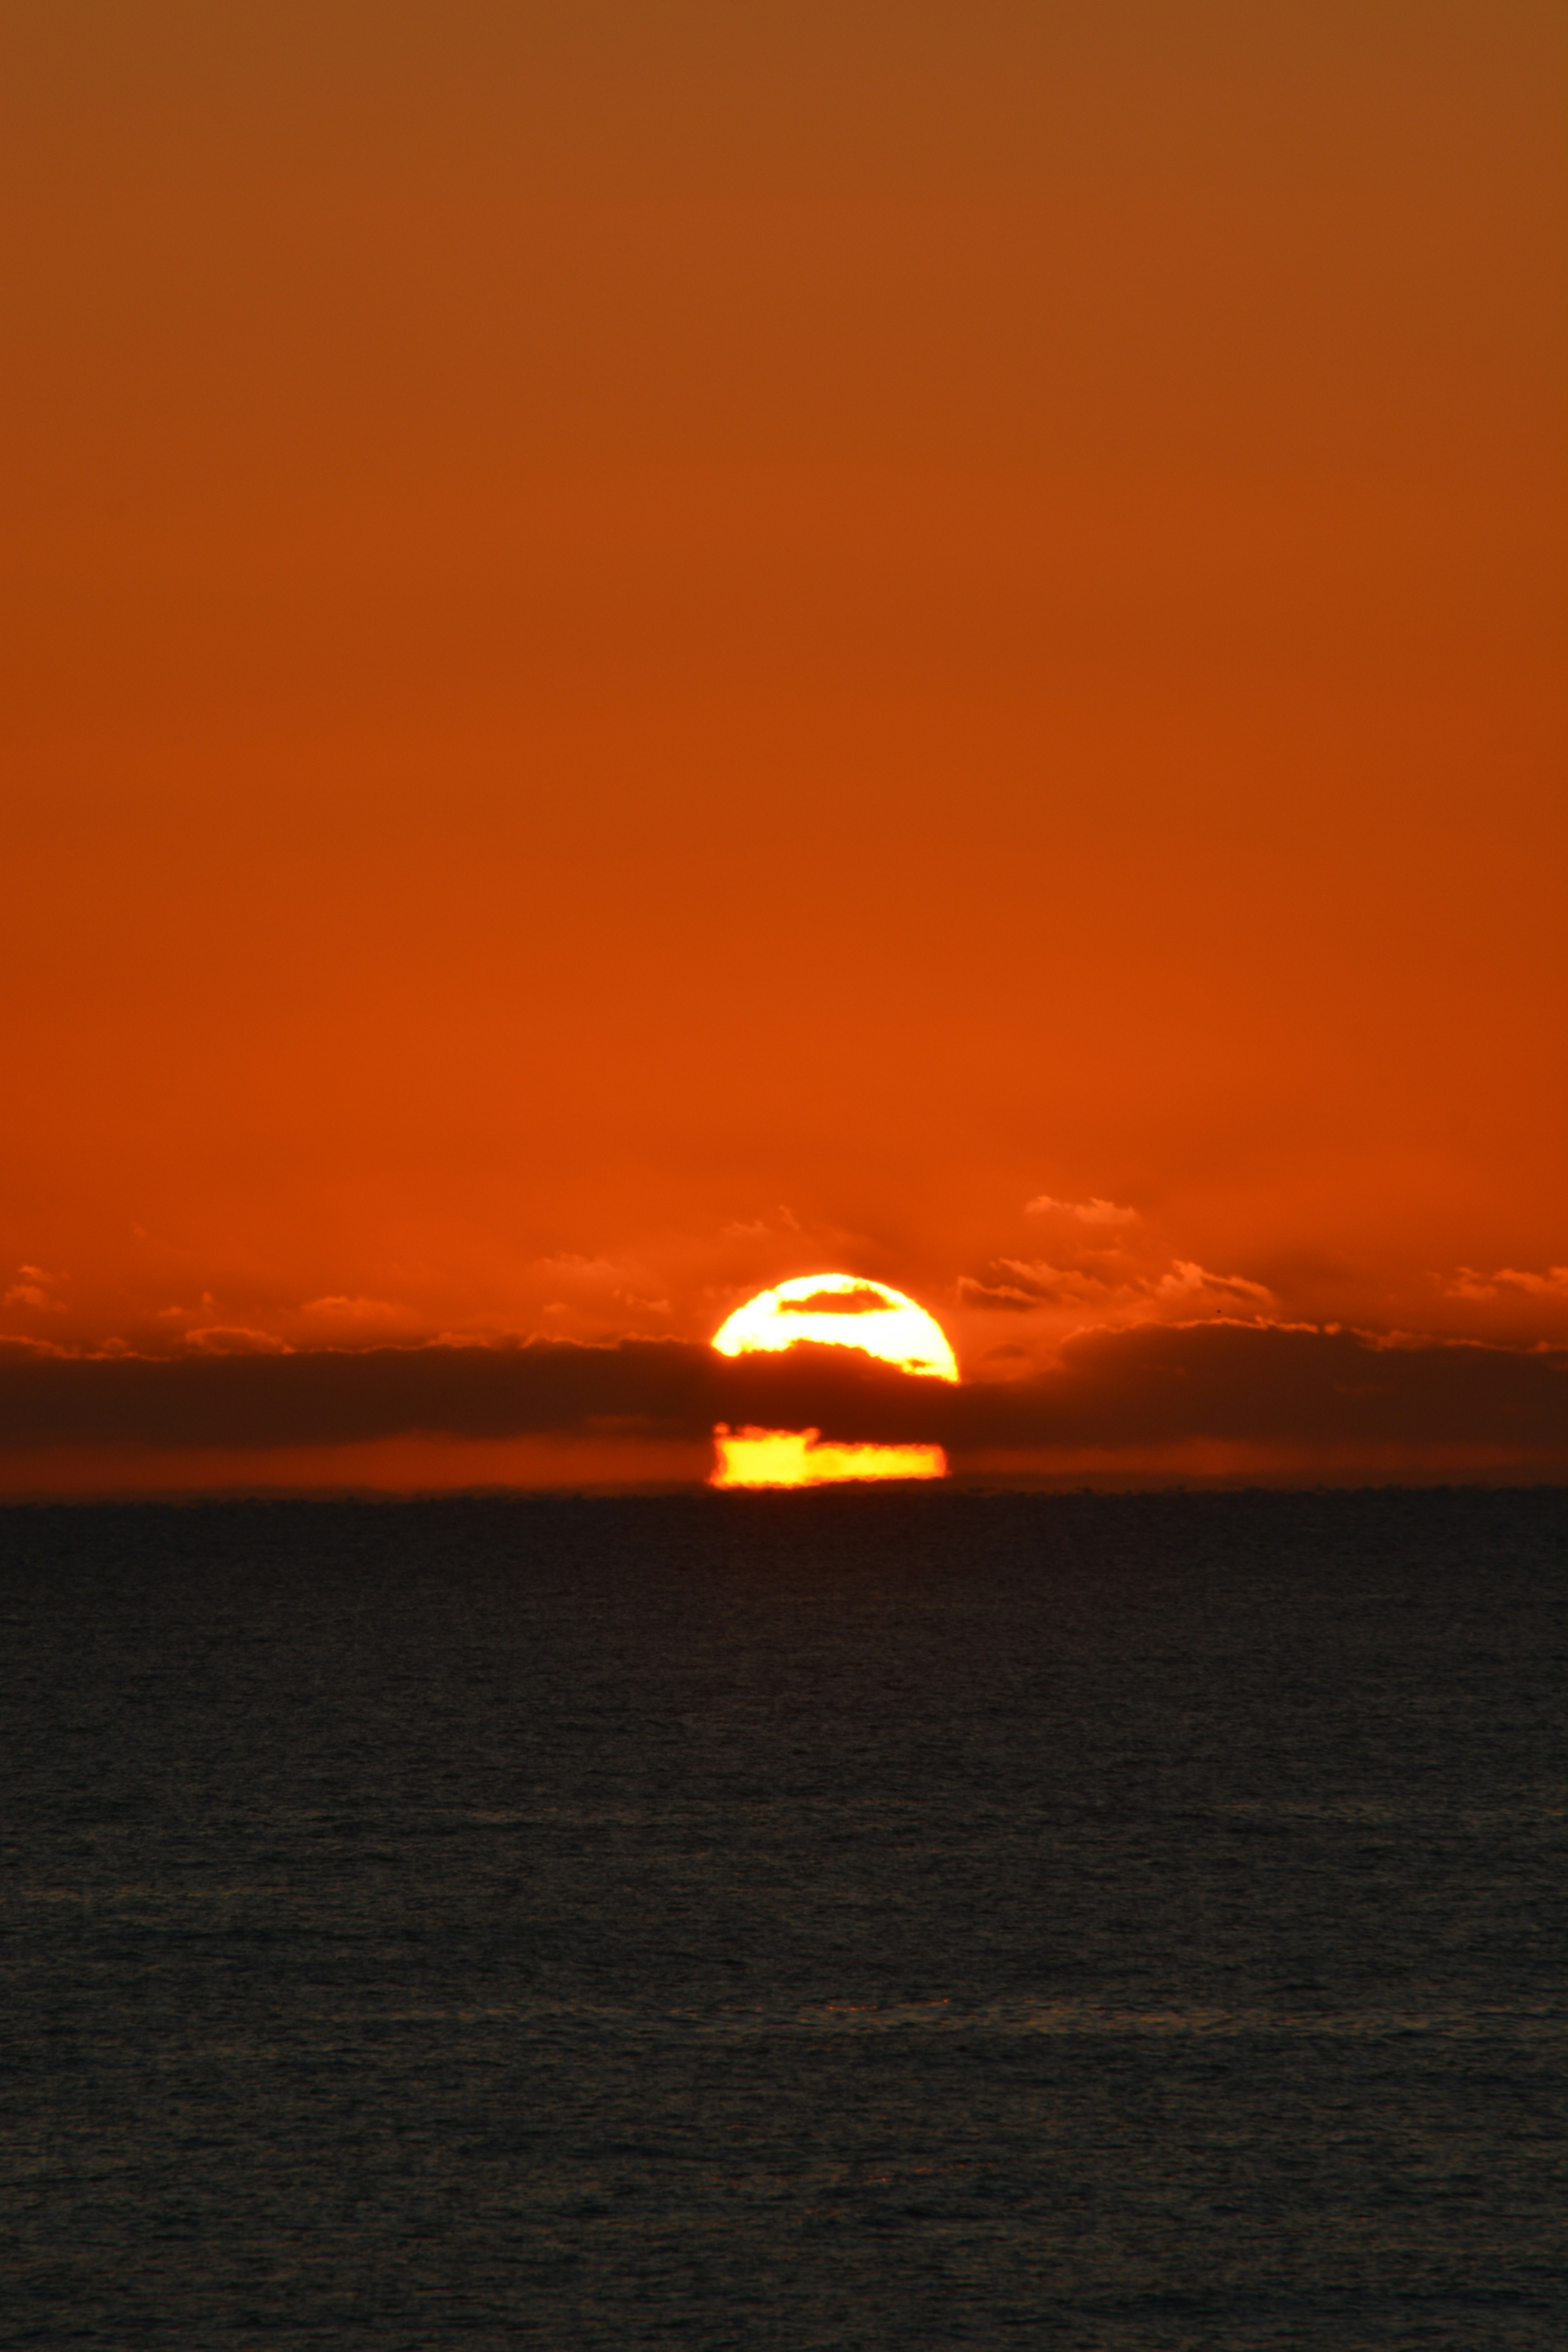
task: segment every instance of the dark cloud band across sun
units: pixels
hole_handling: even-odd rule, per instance
[[[942,1444],[956,1468],[990,1455],[1091,1450],[1109,1466],[1138,1448],[1200,1440],[1260,1449],[1384,1448],[1393,1475],[1403,1454],[1417,1467],[1431,1448],[1484,1448],[1498,1473],[1568,1474],[1568,1350],[1395,1345],[1353,1333],[1211,1322],[1086,1335],[1066,1344],[1056,1367],[1016,1381],[952,1383],[910,1376],[850,1349],[808,1345],[731,1359],[692,1343],[627,1341],[604,1348],[539,1340],[506,1348],[395,1348],[188,1360],[41,1358],[0,1362],[0,1452],[16,1477],[30,1454],[62,1448],[271,1448],[343,1445],[417,1433],[474,1440],[616,1434],[677,1443],[706,1439],[716,1423],[817,1430],[836,1443]]]

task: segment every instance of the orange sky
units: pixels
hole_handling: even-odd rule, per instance
[[[749,1289],[837,1266],[910,1290],[943,1320],[970,1380],[1048,1370],[1076,1334],[1226,1318],[1531,1346],[1568,1344],[1563,764],[1564,19],[1556,5],[1092,0],[766,6],[358,1],[117,9],[16,0],[0,28],[5,271],[4,932],[0,1351],[197,1355],[458,1339],[704,1339]],[[1310,1475],[1333,1446],[1280,1404],[1277,1461]],[[1465,1467],[1453,1416],[1375,1442]],[[46,1485],[93,1481],[64,1423]]]

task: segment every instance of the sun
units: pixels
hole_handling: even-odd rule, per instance
[[[780,1351],[803,1342],[855,1348],[914,1376],[957,1382],[957,1362],[941,1325],[913,1300],[885,1285],[855,1276],[835,1273],[797,1277],[759,1294],[731,1314],[713,1338],[712,1347],[723,1355]],[[937,1445],[823,1444],[818,1431],[790,1432],[721,1426],[714,1433],[719,1462],[710,1483],[719,1486],[800,1486],[854,1479],[930,1478],[946,1475],[946,1454]]]
[[[718,1352],[731,1356],[755,1350],[778,1351],[803,1341],[855,1347],[910,1373],[956,1381],[960,1374],[952,1349],[938,1322],[911,1299],[884,1285],[849,1275],[828,1274],[795,1278],[758,1295],[731,1315],[711,1341]]]

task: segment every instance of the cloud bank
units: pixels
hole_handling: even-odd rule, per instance
[[[831,1442],[942,1444],[958,1466],[992,1456],[1078,1448],[1106,1454],[1196,1441],[1285,1449],[1309,1471],[1313,1454],[1351,1447],[1412,1450],[1489,1448],[1498,1460],[1568,1465],[1568,1350],[1396,1342],[1352,1331],[1223,1321],[1093,1332],[1067,1342],[1054,1366],[1016,1380],[952,1385],[910,1377],[844,1348],[800,1347],[783,1354],[725,1359],[701,1344],[634,1339],[600,1347],[542,1339],[506,1348],[423,1346],[170,1359],[43,1356],[0,1361],[0,1450],[9,1455],[58,1447],[264,1448],[340,1446],[417,1433],[473,1440],[541,1435],[691,1441],[706,1438],[715,1423],[817,1429]]]

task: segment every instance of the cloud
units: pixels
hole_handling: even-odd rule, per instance
[[[776,1229],[762,1218],[727,1223],[721,1228],[723,1238],[742,1240],[772,1239],[778,1230],[799,1237],[805,1230],[787,1205],[780,1204],[778,1211],[779,1224]]]
[[[1568,1355],[1448,1345],[1383,1352],[1369,1334],[1226,1319],[1202,1324],[1154,1325],[1085,1334],[1065,1343],[1058,1366],[1026,1380],[964,1391],[960,1444],[977,1448],[1040,1445],[1130,1446],[1198,1438],[1297,1445],[1494,1444],[1568,1451]]]
[[[961,1276],[957,1288],[963,1303],[999,1311],[1033,1311],[1049,1308],[1071,1310],[1081,1319],[1087,1312],[1098,1320],[1108,1319],[1117,1304],[1131,1304],[1139,1314],[1149,1314],[1152,1282],[1134,1276],[1115,1280],[1086,1267],[1059,1267],[1045,1260],[1025,1260],[1003,1257],[993,1261],[990,1282]]]
[[[1098,1303],[1110,1296],[1113,1286],[1106,1278],[1085,1269],[1058,1267],[1047,1261],[1002,1258],[995,1262],[1004,1273],[1012,1277],[1012,1284],[1001,1286],[1042,1304],[1071,1304]]]
[[[1000,1312],[1030,1313],[1037,1311],[1046,1302],[1037,1290],[1027,1290],[1013,1285],[983,1283],[972,1277],[960,1276],[957,1287],[961,1303],[984,1310]]]
[[[1072,1218],[1086,1224],[1108,1226],[1127,1224],[1139,1221],[1139,1213],[1131,1207],[1121,1206],[1099,1197],[1092,1197],[1085,1203],[1058,1200],[1048,1195],[1040,1195],[1026,1202],[1026,1213],[1033,1215],[1055,1214]]]
[[[1500,1288],[1511,1288],[1531,1297],[1568,1303],[1568,1266],[1553,1266],[1543,1274],[1504,1267],[1488,1276],[1463,1265],[1441,1285],[1446,1295],[1477,1301],[1495,1299]]]
[[[329,1295],[305,1303],[300,1311],[323,1321],[351,1326],[384,1326],[405,1319],[405,1311],[391,1302],[372,1297]]]
[[[1194,1262],[1176,1260],[1172,1268],[1154,1286],[1154,1295],[1159,1297],[1189,1299],[1205,1291],[1221,1294],[1242,1301],[1250,1300],[1262,1305],[1272,1304],[1273,1295],[1267,1286],[1242,1276],[1214,1275]]]
[[[244,1355],[284,1355],[293,1352],[288,1343],[274,1334],[242,1327],[204,1327],[184,1333],[185,1346],[201,1353],[217,1356]]]
[[[615,1332],[626,1328],[628,1318],[668,1317],[673,1312],[669,1290],[658,1270],[635,1259],[616,1260],[563,1252],[535,1261],[532,1267],[537,1302],[531,1312],[570,1318],[565,1327],[576,1339],[602,1343]],[[475,1329],[470,1337],[490,1336]]]
[[[613,1420],[670,1436],[706,1433],[714,1416],[705,1387],[718,1360],[707,1348],[680,1343],[627,1341],[608,1348],[542,1340],[510,1348],[447,1346],[306,1349],[268,1353],[237,1348],[173,1358],[0,1362],[0,1442],[10,1446],[124,1442],[160,1446],[270,1446],[342,1444],[417,1432],[479,1438],[585,1431]]]
[[[828,1314],[847,1316],[888,1312],[889,1302],[879,1291],[868,1286],[846,1291],[819,1291],[800,1298],[782,1298],[777,1303],[776,1311],[783,1314],[801,1316]]]
[[[0,1297],[0,1305],[21,1307],[36,1310],[64,1312],[63,1304],[48,1296],[48,1287],[68,1279],[64,1275],[52,1275],[41,1267],[25,1263],[17,1268],[18,1278]]]
[[[1175,1260],[1163,1274],[1125,1273],[1116,1277],[1083,1266],[1059,1267],[1047,1262],[999,1258],[993,1266],[1005,1278],[989,1282],[961,1276],[958,1288],[963,1302],[986,1310],[1019,1312],[1049,1308],[1071,1310],[1081,1319],[1091,1315],[1098,1325],[1146,1321],[1173,1309],[1184,1319],[1206,1300],[1217,1307],[1249,1306],[1259,1311],[1276,1305],[1268,1286],[1244,1276],[1214,1274],[1194,1261]]]
[[[507,1348],[439,1347],[301,1350],[287,1355],[207,1349],[182,1359],[0,1356],[0,1444],[12,1449],[77,1444],[261,1448],[346,1443],[416,1433],[481,1438],[621,1431],[683,1440],[705,1437],[716,1423],[820,1431],[831,1443],[943,1444],[954,1458],[1028,1448],[1127,1448],[1199,1439],[1311,1447],[1489,1445],[1513,1454],[1568,1459],[1568,1350],[1448,1344],[1387,1349],[1361,1332],[1225,1319],[1085,1333],[1066,1342],[1055,1365],[1024,1378],[955,1385],[909,1377],[852,1349],[802,1346],[779,1354],[725,1359],[701,1344],[647,1339],[600,1347],[542,1339]]]

